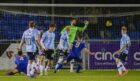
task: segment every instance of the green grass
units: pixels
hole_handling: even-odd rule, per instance
[[[31,79],[28,78],[24,75],[7,76],[4,75],[6,71],[0,71],[0,81],[140,81],[140,71],[129,71],[129,72],[126,76],[122,77],[121,78],[116,76],[116,72],[114,71],[96,71],[92,70],[82,71],[82,73],[71,73],[67,70],[61,70],[61,71],[55,74],[54,75],[53,71],[50,71],[48,76],[38,76],[37,78]]]

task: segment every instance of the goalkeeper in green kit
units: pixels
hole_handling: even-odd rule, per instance
[[[61,32],[61,34],[65,32],[66,32],[66,28],[69,27],[70,29],[70,31],[68,35],[69,36],[68,39],[69,46],[72,45],[72,44],[74,41],[76,37],[76,35],[78,32],[83,33],[87,27],[89,23],[88,21],[85,21],[85,24],[84,22],[85,26],[83,27],[74,26],[76,25],[76,19],[73,18],[72,20],[71,18],[70,25],[66,26],[65,27]],[[70,72],[73,72],[74,62],[74,61],[73,59],[70,63]]]

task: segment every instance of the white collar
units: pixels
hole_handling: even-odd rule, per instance
[[[28,29],[32,31],[33,29],[34,28],[30,28]]]

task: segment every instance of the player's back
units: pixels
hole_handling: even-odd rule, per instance
[[[25,31],[24,31],[22,39],[25,41],[26,49],[27,52],[35,52],[36,50],[36,44],[37,34],[35,30],[30,28],[28,29]]]
[[[77,43],[79,42],[75,41],[74,40],[73,45],[71,52],[76,56],[80,56],[81,52],[83,49],[83,48],[87,47],[86,46],[85,42],[80,42],[80,44]]]
[[[69,33],[65,32],[63,34],[62,32],[60,39],[58,47],[58,49],[66,49],[66,51],[69,47],[68,40],[69,36],[68,38],[68,34]]]

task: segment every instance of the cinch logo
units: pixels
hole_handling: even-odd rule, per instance
[[[139,61],[140,61],[140,52],[135,52],[134,55],[134,60]]]
[[[95,57],[97,60],[115,60],[116,56],[116,54],[114,52],[113,54],[110,52],[96,52]]]
[[[100,52],[96,52],[95,57],[97,60],[115,60],[117,54],[113,53],[113,54],[110,52],[106,51],[105,47],[104,49],[103,47]]]
[[[117,54],[113,53],[113,54],[110,52],[96,52],[95,57],[96,60],[115,60]],[[134,60],[139,61],[140,61],[140,52],[135,52],[133,55]]]

